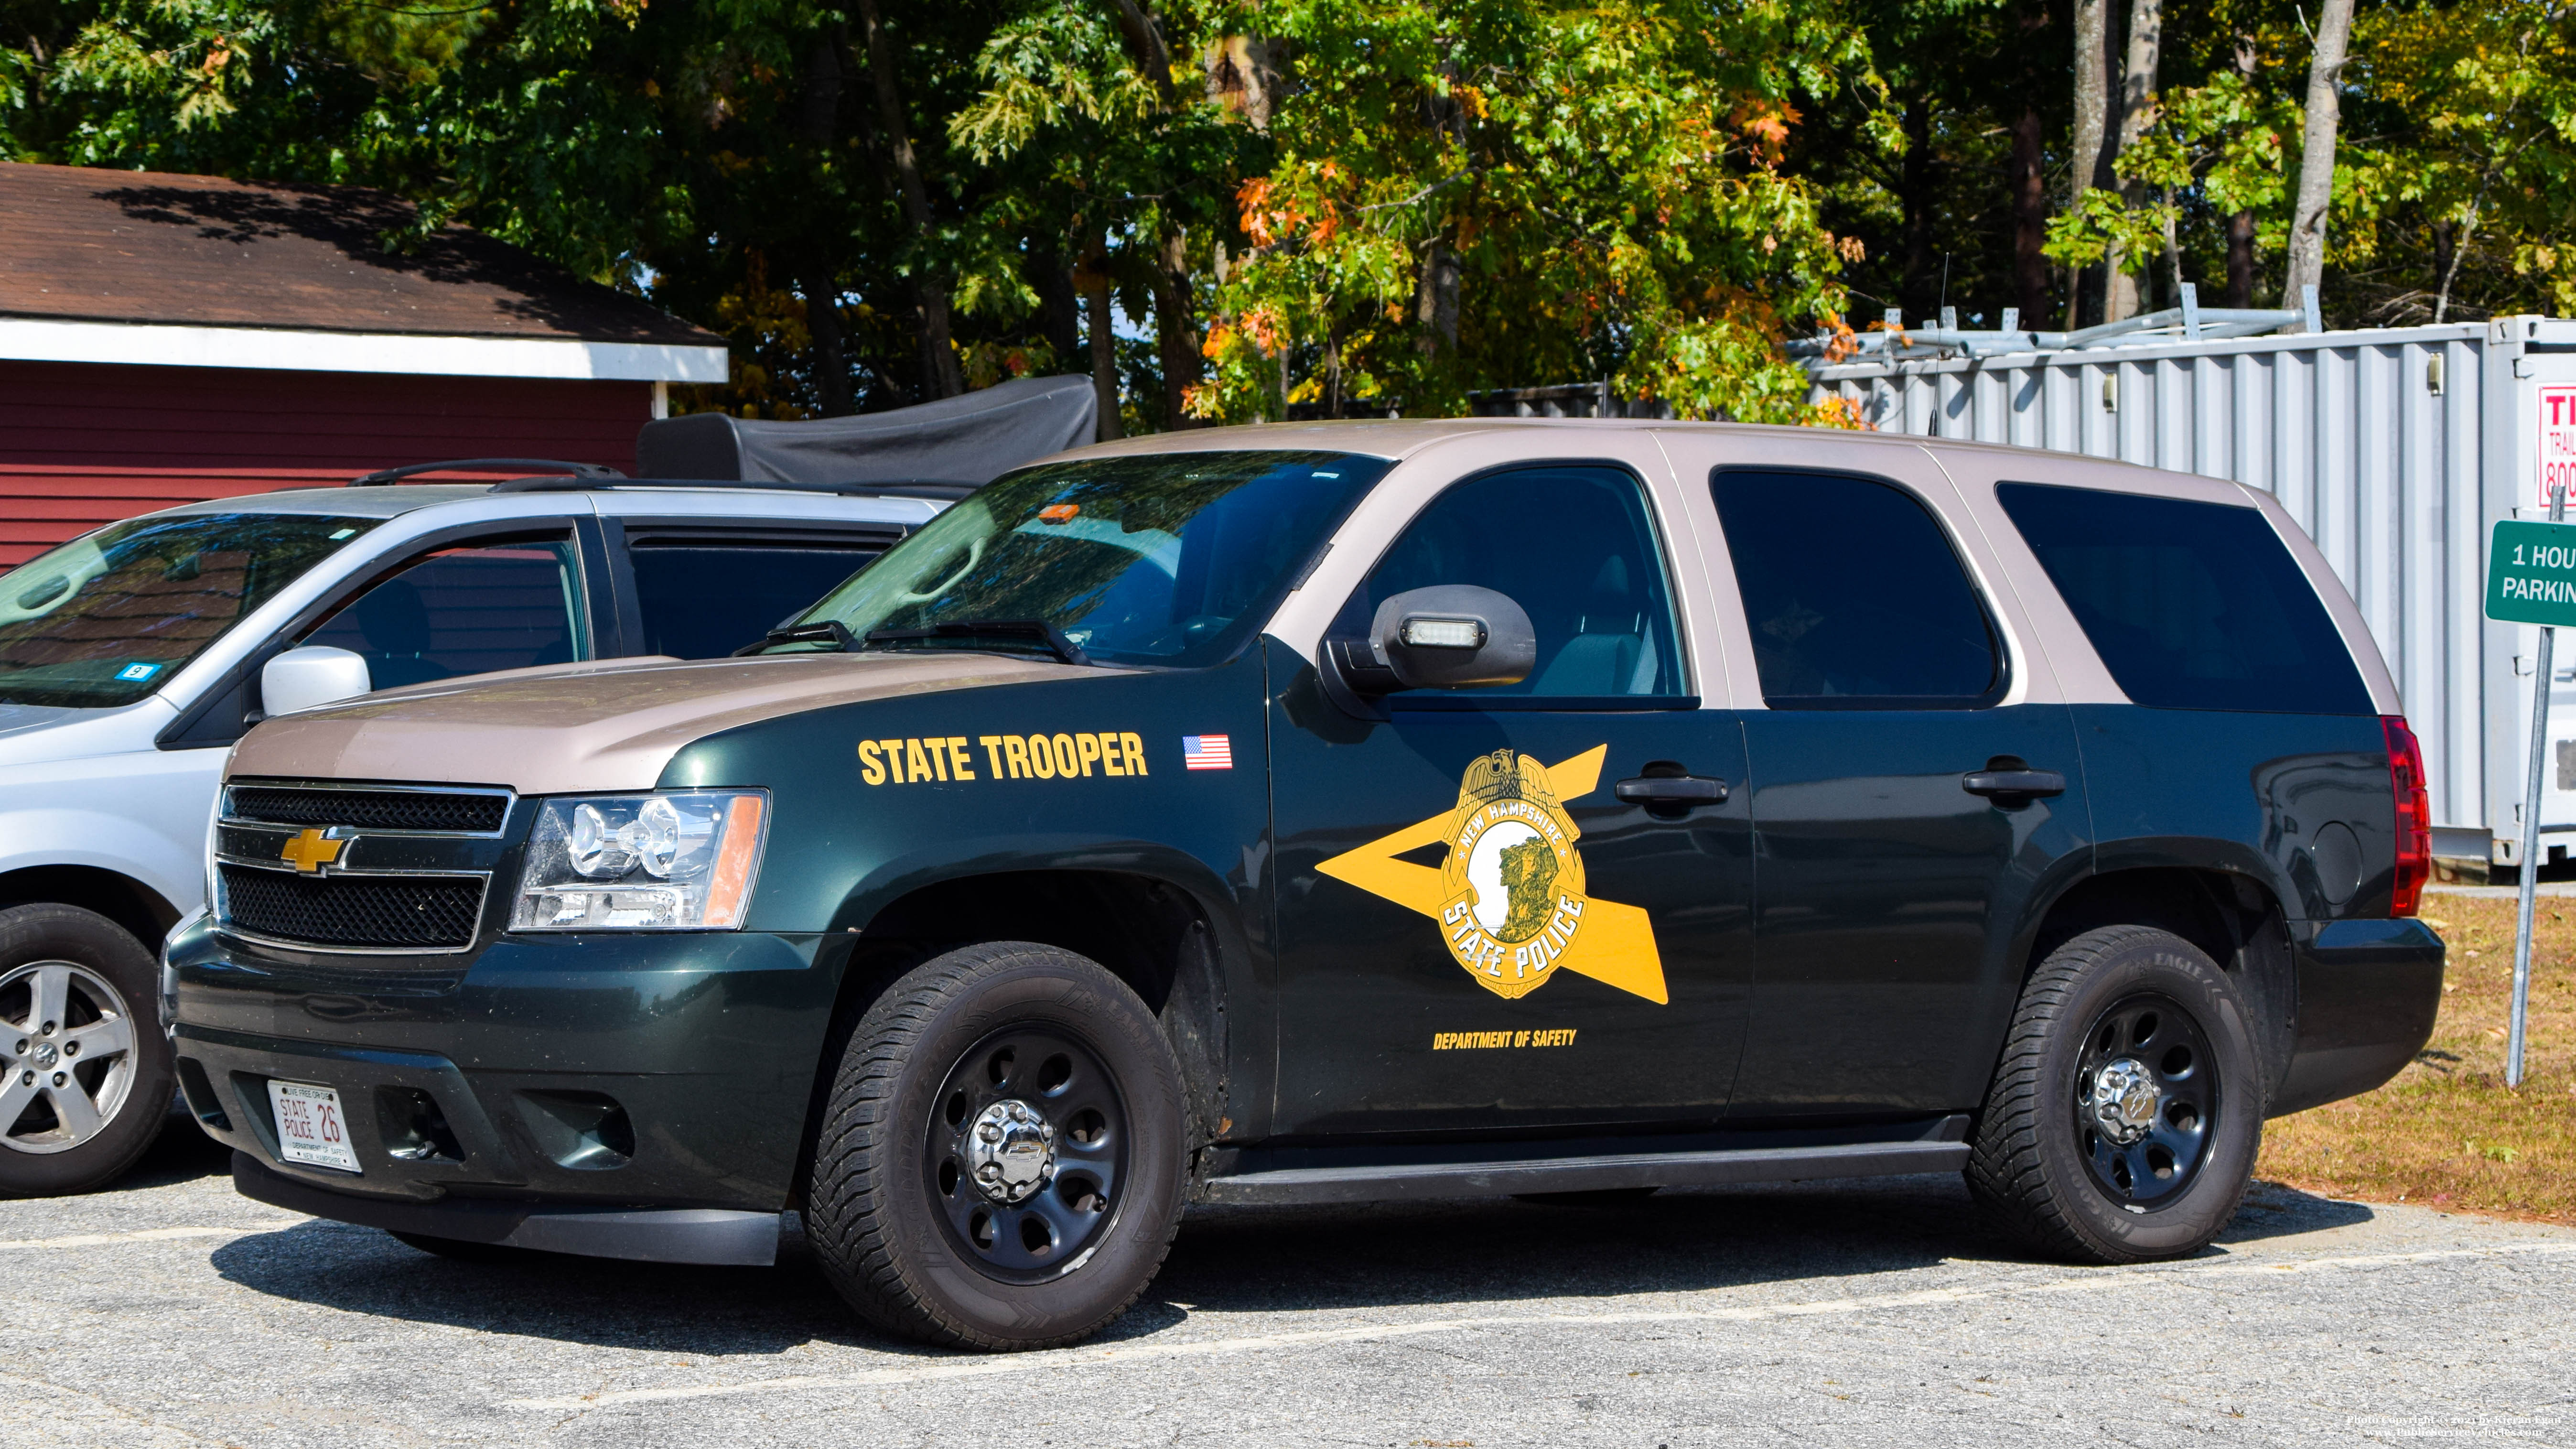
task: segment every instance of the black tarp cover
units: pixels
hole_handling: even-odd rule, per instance
[[[637,477],[666,479],[715,479],[808,484],[944,481],[980,485],[1021,464],[1094,441],[1096,413],[1092,381],[1083,375],[1013,379],[984,390],[910,407],[845,417],[799,421],[742,420],[720,413],[693,414],[647,423],[638,435]]]

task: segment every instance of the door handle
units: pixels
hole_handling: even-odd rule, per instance
[[[1683,775],[1674,776],[1635,777],[1617,782],[1614,787],[1614,797],[1625,803],[1684,807],[1723,802],[1730,796],[1725,781],[1712,778]]]
[[[1962,788],[1969,793],[1990,798],[2013,797],[2025,799],[2049,797],[2063,794],[2068,786],[2065,776],[2058,771],[2026,769],[1990,769],[1966,773],[1962,778]]]

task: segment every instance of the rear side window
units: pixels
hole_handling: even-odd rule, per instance
[[[846,547],[810,544],[792,546],[696,541],[666,543],[640,541],[631,552],[643,635],[640,652],[692,659],[719,657],[762,641],[769,630],[803,613],[870,562],[881,550],[878,545],[854,543]]]
[[[2123,691],[2138,705],[2165,708],[2350,715],[2374,713],[2366,687],[2329,613],[2268,521],[2256,508],[2052,485],[2001,483],[1997,496]]]
[[[2000,695],[2004,682],[2003,658],[1990,621],[1946,534],[1917,498],[1893,486],[1860,476],[1722,469],[1711,483],[1744,605],[1766,705],[1784,709],[1909,709],[1977,707]]]

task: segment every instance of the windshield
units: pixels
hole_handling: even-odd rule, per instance
[[[775,643],[777,650],[838,647],[828,625],[843,625],[851,648],[947,648],[1055,652],[1043,624],[1083,657],[1105,663],[1195,667],[1222,662],[1260,623],[1357,498],[1392,465],[1384,460],[1335,453],[1248,451],[1131,456],[1041,466],[1003,477],[950,508],[798,619],[811,641]],[[1019,630],[965,627],[1017,623]]]
[[[240,513],[146,517],[113,524],[39,556],[0,577],[0,703],[80,707],[121,707],[153,692],[243,617],[379,520],[317,515]]]

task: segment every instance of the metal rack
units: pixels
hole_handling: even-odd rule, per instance
[[[2303,309],[2204,309],[2198,304],[2196,284],[2183,283],[2180,306],[2070,332],[2031,331],[2019,328],[2019,308],[2004,308],[2000,329],[1959,329],[1956,308],[1942,308],[1939,327],[1904,329],[1901,308],[1885,311],[1882,330],[1853,334],[1845,354],[1832,356],[1836,339],[1827,335],[1787,342],[1785,352],[1797,360],[1841,362],[1970,358],[2205,341],[2262,335],[2293,326],[2310,333],[2322,331],[2314,286],[2305,289]]]

